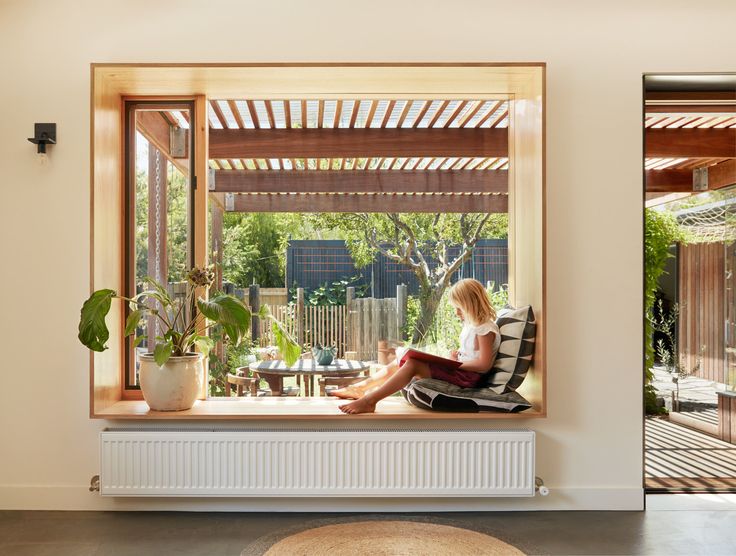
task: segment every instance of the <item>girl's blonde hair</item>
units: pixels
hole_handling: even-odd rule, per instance
[[[485,289],[481,283],[474,279],[462,279],[449,289],[449,301],[455,307],[461,309],[465,317],[472,324],[476,326],[484,323],[490,320],[496,320],[496,312],[490,302],[489,298]]]

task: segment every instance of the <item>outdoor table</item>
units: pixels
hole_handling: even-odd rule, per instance
[[[291,366],[287,366],[283,360],[274,360],[251,363],[249,367],[256,377],[264,378],[268,383],[274,396],[280,396],[283,389],[283,380],[284,376],[300,375],[304,377],[305,391],[305,396],[310,397],[314,390],[314,379],[315,375],[342,377],[358,376],[363,372],[368,371],[370,367],[368,363],[356,360],[337,359],[327,366],[320,365],[313,359],[301,359]]]

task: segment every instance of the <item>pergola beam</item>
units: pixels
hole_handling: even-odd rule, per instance
[[[658,193],[695,192],[693,188],[693,169],[666,169],[662,170],[646,170],[646,193]],[[708,167],[708,190],[716,190],[736,184],[736,158]]]
[[[736,158],[736,129],[716,129],[712,128],[702,129],[695,128],[689,129],[678,128],[674,129],[661,128],[657,129],[647,128],[645,134],[645,158]]]
[[[383,213],[387,212],[460,213],[505,213],[508,209],[508,196],[503,194],[491,195],[424,195],[382,194],[335,194],[301,193],[299,194],[226,194],[225,203],[227,211],[236,212],[376,212]]]
[[[136,127],[147,140],[159,150],[161,154],[181,172],[185,176],[189,175],[188,159],[177,159],[172,157],[170,153],[170,143],[171,137],[170,132],[171,126],[167,119],[159,111],[141,110],[136,112]]]
[[[713,104],[709,105],[689,104],[653,105],[647,105],[645,108],[645,114],[655,113],[670,114],[701,114],[721,113],[725,114],[736,113],[736,98],[732,104]]]
[[[508,130],[503,128],[497,129],[370,129],[307,129],[211,129],[210,134],[210,158],[217,159],[319,158],[438,157],[508,157]]]
[[[508,189],[508,172],[504,170],[449,170],[445,171],[433,170],[388,170],[356,171],[352,170],[336,171],[292,171],[217,170],[215,174],[214,192],[260,193],[323,193],[327,192],[364,193],[470,193],[487,192],[506,193]]]

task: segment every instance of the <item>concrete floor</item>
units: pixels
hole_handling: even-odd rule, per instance
[[[12,511],[0,512],[0,556],[37,556],[169,555],[221,555],[260,554],[275,540],[287,534],[341,520],[402,519],[428,521],[462,527],[493,535],[516,546],[527,554],[602,555],[626,554],[723,556],[736,554],[736,503],[733,499],[716,505],[691,494],[670,504],[666,495],[649,496],[647,512],[527,512],[416,514],[280,514],[109,512],[40,512]]]

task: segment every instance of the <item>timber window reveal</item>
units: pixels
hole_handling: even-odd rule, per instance
[[[143,118],[156,113],[162,130],[189,127],[186,167],[180,170],[186,189],[186,237],[174,247],[167,241],[167,281],[185,252],[186,266],[216,263],[223,246],[217,235],[230,211],[288,212],[378,212],[395,211],[435,213],[439,210],[505,212],[509,213],[508,274],[512,305],[533,304],[540,325],[534,365],[521,388],[534,407],[519,417],[546,417],[546,383],[544,281],[544,141],[545,69],[542,63],[518,64],[474,63],[466,64],[331,64],[266,66],[257,64],[92,64],[91,289],[110,288],[130,294],[143,274],[163,274],[163,266],[153,264],[149,273],[148,236],[136,240],[136,144],[167,136],[159,128],[136,134],[137,118],[129,118],[133,109]],[[151,414],[137,389],[133,347],[124,341],[125,308],[120,304],[111,308],[109,349],[90,356],[90,416],[108,419],[256,419],[343,418],[332,404],[243,398],[226,403],[208,399],[204,388],[194,409],[175,414]],[[401,403],[386,403],[385,410],[370,418],[438,418]],[[228,135],[247,133],[252,137],[247,152],[228,152]],[[461,137],[475,134],[484,138],[471,150],[449,152],[445,147],[461,145]],[[451,138],[431,153],[420,149],[432,144],[425,135],[436,130]],[[518,418],[510,415],[442,414],[445,419]],[[361,153],[360,141],[340,134],[352,135],[358,130],[375,150]],[[327,153],[323,147],[327,140],[340,147]],[[137,191],[147,201],[150,191],[146,180],[146,189]],[[290,150],[288,136],[301,134]],[[156,158],[140,161],[146,169]],[[484,184],[479,191],[477,181],[482,172]],[[501,135],[507,143],[498,150]],[[270,146],[265,138],[279,139]],[[168,139],[181,142],[181,134]],[[167,176],[175,171],[167,165]],[[350,173],[351,180],[338,177]]]
[[[125,103],[125,169],[124,240],[125,244],[124,281],[125,296],[132,297],[149,287],[145,280],[149,277],[165,285],[173,297],[185,292],[185,273],[193,264],[192,246],[194,201],[193,172],[193,102],[168,102],[158,101],[129,101]],[[159,334],[159,324],[151,317],[146,327],[146,336],[140,345],[134,347],[132,338],[127,338],[125,348],[125,389],[138,389],[136,352],[148,352]],[[126,318],[130,310],[126,307]]]

